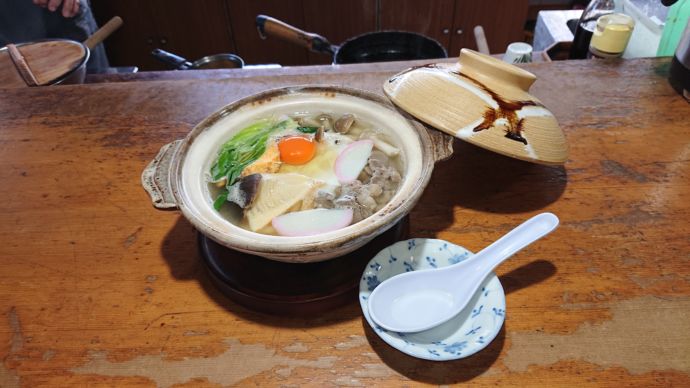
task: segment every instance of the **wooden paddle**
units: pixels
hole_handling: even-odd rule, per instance
[[[0,87],[18,88],[17,87],[50,85],[85,64],[85,58],[87,54],[87,48],[91,50],[122,25],[122,18],[115,16],[92,35],[82,43],[69,40],[47,40],[16,45],[9,44],[6,49],[0,49]]]

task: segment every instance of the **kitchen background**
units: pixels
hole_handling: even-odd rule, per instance
[[[472,29],[477,25],[483,26],[491,53],[503,53],[507,45],[515,41],[530,41],[539,10],[581,8],[587,1],[559,0],[348,0],[194,0],[91,0],[94,13],[100,26],[116,14],[124,19],[124,26],[105,42],[111,66],[136,66],[141,70],[163,70],[168,68],[150,55],[152,49],[159,48],[192,60],[217,53],[233,53],[242,57],[247,64],[279,64],[285,66],[331,63],[332,56],[310,52],[274,38],[262,40],[257,33],[254,20],[257,14],[263,14],[277,18],[309,32],[317,33],[327,38],[333,44],[339,44],[347,39],[363,33],[382,30],[403,30],[421,33],[437,40],[445,47],[450,56],[457,56],[461,48],[477,49]]]

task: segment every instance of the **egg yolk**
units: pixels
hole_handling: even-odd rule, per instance
[[[281,161],[288,164],[299,165],[307,163],[314,157],[316,150],[316,145],[312,140],[299,136],[295,136],[293,137],[286,137],[278,142],[278,147]]]

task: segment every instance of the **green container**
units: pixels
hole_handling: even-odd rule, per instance
[[[670,7],[667,16],[664,28],[657,52],[657,56],[673,56],[690,17],[690,0],[680,0]]]

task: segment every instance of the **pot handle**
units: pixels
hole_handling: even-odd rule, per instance
[[[102,42],[106,38],[122,26],[123,20],[118,16],[114,16],[104,25],[100,28],[92,35],[86,39],[83,43],[86,46],[91,50],[93,50],[95,46]]]
[[[172,161],[183,140],[179,139],[162,146],[155,158],[149,163],[142,173],[141,180],[142,185],[149,195],[154,207],[161,209],[177,209],[178,207],[173,194],[172,173]]]
[[[443,161],[449,159],[453,154],[453,145],[455,138],[452,136],[435,129],[431,128],[425,126],[431,138],[434,151],[433,157],[435,162]]]
[[[169,52],[168,52],[158,48],[152,50],[151,55],[158,60],[164,63],[174,69],[179,70],[186,70],[192,68],[193,64],[184,58]]]
[[[265,40],[267,36],[272,36],[303,47],[315,52],[334,54],[336,50],[326,38],[318,34],[306,32],[279,20],[265,15],[257,15],[256,20],[257,29],[261,38]]]

